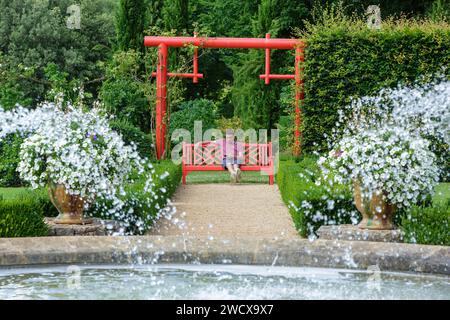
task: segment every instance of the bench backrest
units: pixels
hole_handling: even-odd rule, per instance
[[[206,166],[221,165],[223,157],[222,152],[222,147],[213,141],[207,141],[205,142],[199,142],[194,144],[186,143],[183,144],[183,163],[187,165]],[[265,144],[257,143],[258,144],[247,143],[243,143],[244,159],[243,165],[271,166],[272,160],[272,145],[270,142]]]

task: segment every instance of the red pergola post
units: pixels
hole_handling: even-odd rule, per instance
[[[295,51],[295,121],[294,144],[293,153],[295,156],[299,156],[301,152],[301,148],[300,139],[301,133],[300,129],[301,123],[301,114],[300,101],[304,99],[303,81],[301,77],[302,72],[303,68],[300,67],[300,63],[304,61],[303,50],[300,48],[296,48]]]
[[[158,57],[156,77],[156,153],[157,159],[161,159],[164,155],[165,149],[166,120],[167,102],[167,61],[168,49],[166,44],[162,43],[158,47]]]
[[[298,156],[301,150],[300,141],[301,134],[300,130],[301,120],[301,113],[300,100],[304,99],[303,84],[301,77],[302,69],[299,64],[303,61],[303,42],[295,39],[271,39],[270,34],[266,34],[265,39],[257,38],[206,38],[198,37],[195,33],[194,37],[178,37],[146,36],[144,39],[144,46],[158,47],[158,60],[156,73],[152,73],[152,76],[156,76],[156,155],[158,159],[164,158],[165,150],[165,144],[167,104],[167,77],[173,77],[192,78],[194,83],[197,83],[199,78],[203,78],[203,74],[198,73],[198,47],[207,48],[231,48],[254,49],[265,49],[265,74],[259,76],[265,80],[265,84],[269,84],[271,79],[281,80],[284,79],[295,79],[295,140],[293,153]],[[167,63],[168,47],[184,47],[190,45],[194,45],[193,73],[169,73]],[[270,49],[295,50],[295,74],[270,74]]]

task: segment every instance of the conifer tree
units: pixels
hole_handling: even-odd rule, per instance
[[[116,18],[116,23],[117,45],[119,50],[126,51],[132,49],[138,52],[143,52],[143,36],[145,27],[146,13],[146,0],[120,0]]]
[[[165,0],[163,6],[162,13],[163,19],[164,29],[168,31],[175,30],[178,35],[182,34],[184,30],[188,32],[189,30],[189,0]]]

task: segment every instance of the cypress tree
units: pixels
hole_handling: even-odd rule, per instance
[[[177,35],[181,35],[184,30],[189,32],[189,0],[165,0],[163,6],[163,13],[162,11],[164,25],[164,29],[168,31],[172,30],[176,30]]]
[[[276,105],[277,95],[273,85],[266,86],[263,81],[259,79],[259,75],[264,73],[264,56],[265,52],[262,50],[251,50],[246,54],[242,54],[242,64],[235,69],[235,79],[232,94],[232,98],[235,109],[235,114],[241,118],[245,127],[262,128],[271,128],[273,121],[272,116],[278,108]],[[273,38],[277,36],[278,24],[275,13],[277,2],[276,0],[263,0],[258,9],[258,14],[256,18],[253,22],[253,36],[258,37],[262,37],[266,32],[270,32]]]
[[[265,54],[264,50],[251,50],[247,53],[241,55],[241,63],[234,68],[234,82],[232,92],[232,98],[235,109],[235,115],[239,116],[246,127],[263,128],[273,128],[278,120],[281,110],[281,105],[279,101],[282,86],[289,84],[284,81],[272,80],[269,85],[265,85],[263,80],[259,80],[259,75],[264,73],[264,60]],[[303,27],[303,21],[309,14],[305,1],[291,0],[262,0],[258,8],[258,12],[253,22],[253,36],[262,38],[266,33],[270,33],[272,38],[278,37],[285,38],[290,38],[293,27]],[[293,73],[294,57],[292,53],[281,50],[272,50],[271,55],[271,73]]]
[[[145,26],[146,14],[146,0],[120,0],[116,18],[116,23],[117,45],[119,50],[126,51],[132,49],[142,53],[144,48],[143,43],[143,35]]]

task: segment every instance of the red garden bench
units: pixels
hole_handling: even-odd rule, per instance
[[[193,144],[187,143],[183,143],[182,158],[182,180],[183,184],[186,184],[186,176],[193,171],[221,171],[225,170],[222,165],[222,149],[215,141],[206,141]],[[272,185],[274,181],[274,167],[272,151],[272,143],[258,144],[244,143],[244,163],[239,167],[243,171],[261,171],[266,172],[269,178],[269,184]]]

